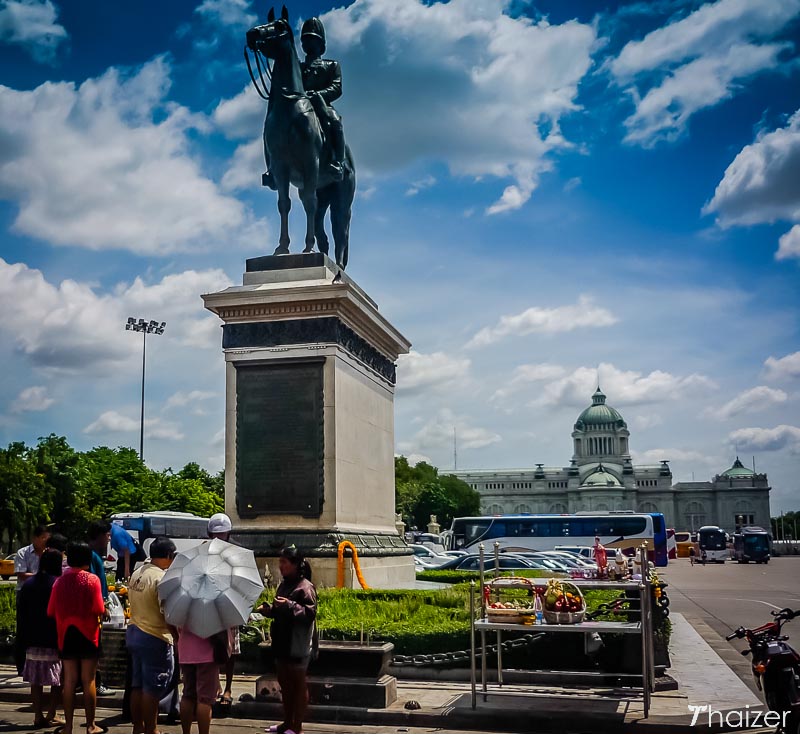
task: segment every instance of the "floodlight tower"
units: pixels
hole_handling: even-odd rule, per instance
[[[163,334],[167,322],[158,322],[153,320],[147,321],[141,318],[137,319],[128,317],[125,329],[143,333],[142,369],[141,404],[140,439],[139,456],[141,461],[143,461],[144,428],[145,416],[145,371],[146,349],[146,337],[148,333],[159,335]]]

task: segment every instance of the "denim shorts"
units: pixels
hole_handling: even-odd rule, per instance
[[[131,656],[132,676],[131,688],[139,689],[148,694],[160,699],[168,692],[174,669],[173,647],[165,641],[142,631],[134,625],[129,625],[126,634],[126,645]]]

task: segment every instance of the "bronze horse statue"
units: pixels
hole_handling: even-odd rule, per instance
[[[269,98],[263,136],[267,165],[271,169],[278,194],[278,208],[281,221],[279,243],[274,255],[289,254],[288,214],[291,208],[289,185],[297,187],[307,220],[304,254],[313,252],[315,241],[320,252],[328,255],[329,241],[325,231],[325,214],[330,207],[336,264],[344,271],[348,260],[350,219],[356,180],[354,163],[349,148],[345,148],[345,157],[341,163],[342,177],[336,181],[329,170],[330,150],[323,127],[304,88],[293,32],[288,20],[288,12],[284,5],[280,19],[276,19],[273,8],[269,12],[267,24],[252,28],[246,33],[247,46],[257,57],[261,54],[273,62],[270,87],[262,97]]]

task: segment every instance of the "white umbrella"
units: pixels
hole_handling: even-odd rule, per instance
[[[177,627],[187,627],[198,636],[205,638],[223,630],[243,624],[248,620],[254,604],[263,589],[263,583],[252,551],[215,538],[178,554],[158,585],[158,592],[167,622]]]

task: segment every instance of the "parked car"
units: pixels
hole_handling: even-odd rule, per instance
[[[11,576],[15,575],[14,559],[15,555],[12,554],[0,561],[0,576],[4,580],[8,580]]]
[[[531,569],[552,570],[547,567],[536,562],[516,555],[504,554],[499,559],[501,570],[516,569]],[[475,571],[479,570],[480,558],[476,555],[469,555],[450,559],[445,563],[437,568],[440,570],[450,569],[451,570],[458,570]],[[485,569],[489,570],[494,568],[494,558],[486,557],[484,561]]]
[[[563,545],[555,545],[554,550],[568,551],[576,554],[588,560],[594,560],[594,548],[591,546]]]
[[[426,546],[419,544],[409,544],[409,545],[415,557],[423,559],[431,568],[436,567],[450,560],[450,556],[439,555]]]
[[[588,560],[583,556],[566,551],[545,551],[544,553],[548,556],[560,559],[570,564],[575,564],[575,567],[586,568],[596,568],[597,564],[592,560]]]

